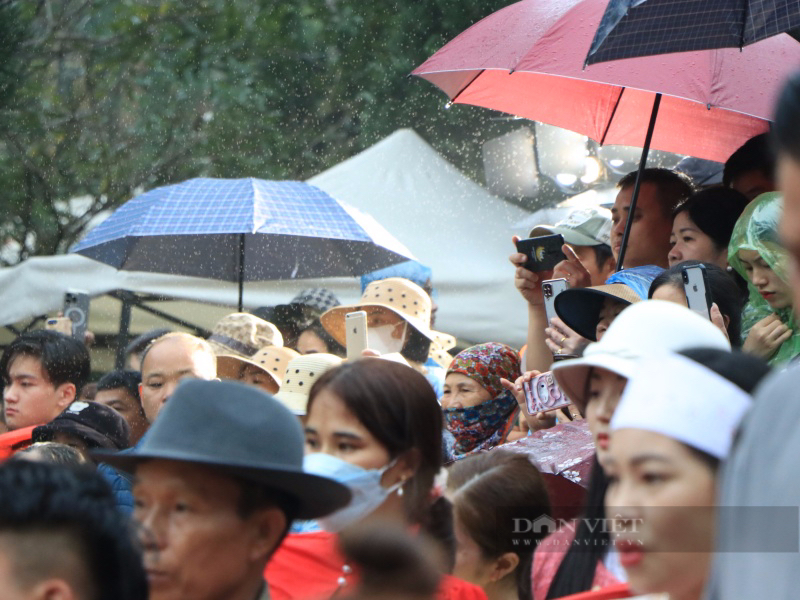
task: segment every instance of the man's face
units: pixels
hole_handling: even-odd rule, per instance
[[[209,380],[216,377],[216,370],[213,357],[198,348],[192,340],[175,336],[159,342],[149,350],[142,365],[142,383],[140,387],[140,394],[145,415],[150,423],[154,421],[162,407],[171,396],[180,381],[186,378],[195,378]]]
[[[569,245],[573,250],[590,275],[591,279],[591,285],[596,286],[604,284],[607,278],[614,272],[615,264],[613,260],[609,260],[604,264],[600,265],[597,261],[597,256],[594,247],[581,245]]]
[[[751,200],[763,193],[775,191],[775,181],[766,175],[759,169],[746,171],[731,180],[731,188],[741,193]]]
[[[241,487],[235,480],[208,467],[167,460],[152,460],[138,466],[133,489],[134,501],[134,518],[138,524],[144,550],[144,563],[150,587],[150,600],[203,600],[227,597],[242,597],[246,586],[259,583],[266,560],[280,541],[286,521],[279,508],[268,508],[257,511],[244,519],[236,511],[241,493]]]
[[[800,309],[800,162],[785,154],[781,154],[778,159],[777,172],[779,187],[784,194],[783,203],[783,216],[779,224],[779,232],[783,245],[790,254],[789,269],[793,295],[793,306]]]
[[[628,268],[649,265],[668,267],[668,256],[670,249],[670,238],[672,226],[672,218],[663,209],[657,198],[658,189],[654,184],[648,182],[641,185],[624,259],[624,267]],[[621,244],[627,220],[634,187],[631,185],[619,191],[612,210],[612,220],[611,245],[615,258],[619,256]]]
[[[114,389],[102,390],[97,392],[94,401],[99,404],[102,404],[117,411],[127,422],[130,428],[131,434],[130,439],[131,445],[135,445],[146,431],[149,425],[140,402],[125,388],[116,388]]]
[[[44,372],[39,358],[26,355],[18,355],[9,363],[6,386],[4,390],[4,411],[5,421],[10,430],[47,423],[60,414],[75,398],[75,385],[68,383],[55,387]]]

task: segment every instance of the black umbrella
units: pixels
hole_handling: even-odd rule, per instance
[[[800,42],[800,2],[796,0],[610,0],[596,33],[586,59],[587,64],[644,56],[733,47],[740,48],[775,35],[787,33]]]

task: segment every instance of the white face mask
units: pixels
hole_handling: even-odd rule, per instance
[[[392,335],[397,326],[396,324],[373,327],[369,327],[367,331],[368,335],[368,348],[383,354],[399,353],[403,348],[408,324],[404,322],[402,332],[398,339]]]
[[[303,470],[308,473],[332,479],[347,486],[352,494],[352,499],[347,506],[327,516],[317,519],[318,524],[326,531],[337,532],[371,514],[396,490],[401,487],[402,481],[388,488],[381,486],[382,475],[396,463],[392,461],[382,469],[366,469],[349,463],[327,453],[312,453],[304,457]]]

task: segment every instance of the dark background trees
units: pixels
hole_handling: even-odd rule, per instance
[[[63,252],[79,237],[92,217],[129,199],[138,191],[196,176],[304,179],[368,147],[400,127],[413,127],[459,168],[480,177],[480,142],[510,127],[487,112],[463,106],[444,111],[445,98],[429,84],[406,77],[411,70],[457,33],[508,2],[503,0],[368,2],[361,0],[27,0],[0,0],[0,242],[20,244],[8,263],[31,255]]]

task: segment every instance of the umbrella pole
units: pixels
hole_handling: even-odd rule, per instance
[[[238,268],[238,312],[243,312],[243,293],[244,271],[245,240],[245,234],[241,233],[239,238]]]
[[[658,113],[662,95],[661,93],[657,93],[655,97],[649,123],[645,141],[638,169],[631,201],[630,204],[616,268],[617,272],[622,269],[628,240],[635,212],[640,186],[642,174],[645,169],[655,124]]]

